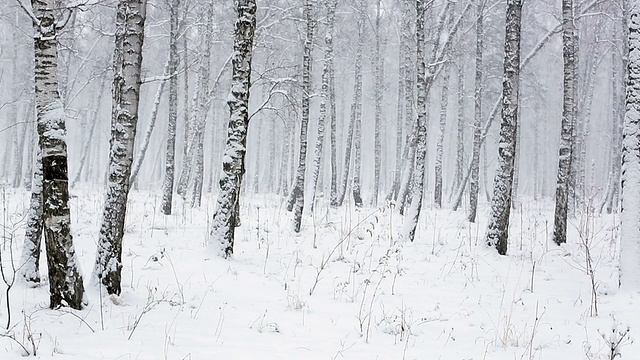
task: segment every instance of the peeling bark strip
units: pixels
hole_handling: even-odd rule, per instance
[[[39,22],[34,24],[35,35],[34,39],[35,61],[35,84],[38,130],[42,159],[42,220],[44,224],[45,241],[48,264],[50,299],[50,308],[56,308],[63,306],[79,309],[83,308],[84,285],[73,245],[70,224],[67,155],[65,115],[62,103],[58,91],[58,57],[57,36],[60,29],[57,25],[53,9],[57,6],[54,0],[32,0],[33,13]],[[34,239],[36,247],[38,241]]]
[[[522,0],[508,0],[507,5],[503,86],[502,119],[499,144],[498,164],[494,181],[494,189],[486,241],[488,245],[495,246],[499,254],[505,255],[507,251],[508,241],[509,222],[516,142],[516,131],[518,120],[518,112],[520,73],[520,57]]]
[[[230,114],[227,139],[223,161],[223,173],[220,180],[220,192],[217,202],[217,207],[212,223],[211,238],[220,248],[222,256],[227,257],[233,254],[234,238],[235,227],[239,222],[238,214],[239,200],[242,178],[245,171],[244,163],[249,116],[248,109],[253,41],[256,25],[256,0],[235,0],[238,17],[235,24],[234,39],[234,54],[232,59],[233,69],[231,91],[228,102]]]
[[[640,11],[637,6],[630,9],[628,46],[629,44],[628,72],[626,94],[626,108],[624,124],[622,159],[622,192],[621,196],[622,204],[621,216],[620,271],[620,284],[623,289],[638,291],[640,287],[640,182]]]
[[[557,179],[555,208],[553,241],[557,244],[566,243],[567,219],[569,195],[569,185],[571,176],[573,141],[573,135],[575,124],[575,103],[576,67],[576,32],[573,15],[573,0],[563,0],[562,4],[563,10],[563,48],[564,70],[564,87],[562,122]]]
[[[107,186],[107,191],[99,237],[95,264],[93,272],[93,281],[102,283],[109,294],[120,294],[121,290],[122,248],[127,200],[129,190],[134,148],[134,142],[138,117],[142,55],[146,9],[146,0],[119,0],[116,18],[116,29],[114,59],[113,99],[109,167]]]

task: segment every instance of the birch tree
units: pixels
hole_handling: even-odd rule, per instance
[[[357,23],[358,29],[358,41],[356,49],[355,68],[354,101],[353,102],[354,110],[352,115],[354,118],[353,136],[354,154],[354,161],[352,191],[355,207],[362,207],[363,203],[361,191],[362,140],[362,67],[365,37],[365,25],[366,15],[365,4],[363,0],[357,0],[357,5],[358,19]]]
[[[484,4],[485,0],[477,0],[476,10],[476,48],[475,69],[474,92],[474,111],[472,155],[471,160],[471,168],[469,197],[469,211],[468,218],[469,222],[474,223],[477,216],[477,209],[479,192],[480,168],[480,153],[482,142],[482,106],[483,84],[483,62],[484,40]]]
[[[553,241],[557,244],[566,243],[567,219],[569,196],[569,188],[570,184],[573,143],[573,135],[575,123],[575,105],[576,67],[575,58],[576,54],[575,33],[576,33],[573,15],[573,0],[562,0],[563,20],[563,57],[564,63],[563,98],[562,125],[559,154],[555,204]]]
[[[636,6],[631,6],[629,13],[628,25],[629,29],[628,47],[628,72],[626,98],[626,110],[624,124],[622,159],[622,189],[621,194],[622,208],[621,212],[620,255],[620,284],[622,288],[636,291],[640,290],[640,9]]]
[[[436,65],[439,59],[440,41],[445,25],[446,15],[453,4],[448,1],[438,17],[436,34],[434,36],[435,40],[432,51],[432,55],[428,62],[428,69],[424,51],[426,34],[425,33],[425,16],[428,4],[423,0],[416,0],[417,15],[416,20],[416,33],[417,45],[416,49],[417,87],[417,117],[415,137],[416,144],[415,151],[415,167],[413,171],[413,182],[411,188],[411,201],[406,223],[406,228],[403,232],[410,241],[414,240],[423,200],[426,173],[427,149],[427,99],[436,74]],[[455,30],[451,29],[446,42],[442,48],[446,49]]]
[[[42,222],[43,226],[48,268],[50,300],[50,308],[66,306],[80,310],[83,306],[84,288],[83,279],[73,244],[69,203],[67,146],[65,113],[58,89],[58,46],[57,37],[64,24],[66,19],[56,19],[55,10],[57,3],[52,0],[32,0],[32,11],[25,9],[32,18],[34,29],[34,48],[35,66],[34,70],[37,116],[37,127],[41,152],[42,172]],[[30,250],[39,251],[39,232],[36,225],[32,228],[36,231],[30,238]],[[26,273],[28,280],[37,280],[37,269],[26,269],[36,271]],[[33,204],[32,220],[37,222],[37,204]],[[34,192],[37,197],[38,185]],[[38,260],[33,258],[32,265]],[[32,199],[37,203],[38,199]]]
[[[312,193],[312,205],[317,190],[318,180],[322,158],[327,110],[327,104],[330,99],[330,80],[333,64],[333,41],[334,33],[335,15],[337,4],[337,0],[326,0],[325,4],[327,11],[327,26],[325,32],[325,49],[321,82],[320,109],[318,120],[318,126],[316,143],[312,173],[311,189]]]
[[[397,201],[400,193],[404,178],[402,174],[408,172],[411,167],[406,165],[413,162],[413,157],[411,156],[412,140],[414,134],[413,130],[415,122],[414,115],[414,85],[415,81],[412,69],[413,56],[412,55],[412,43],[415,33],[412,29],[412,19],[415,15],[411,5],[412,0],[402,0],[401,3],[399,67],[399,95],[398,102],[397,147],[396,165],[394,173],[394,178],[388,199]],[[403,140],[403,128],[405,129],[404,142],[404,146],[401,151]]]
[[[514,172],[514,162],[516,147],[516,132],[518,121],[518,117],[520,74],[520,59],[522,0],[508,0],[507,4],[503,85],[502,118],[499,142],[498,165],[494,180],[494,188],[486,240],[489,246],[495,246],[499,254],[506,255],[508,243],[509,220],[511,205],[512,184]]]
[[[313,40],[314,20],[312,14],[313,0],[306,0],[304,7],[304,15],[306,27],[306,34],[303,52],[302,87],[302,107],[300,137],[299,154],[295,183],[291,191],[287,208],[288,211],[294,211],[293,216],[293,227],[295,232],[300,232],[303,212],[304,208],[304,197],[305,179],[308,138],[308,125],[310,114],[311,80]]]
[[[142,52],[146,11],[146,0],[120,0],[117,6],[115,44],[113,63],[114,77],[112,87],[112,109],[109,166],[106,194],[93,273],[93,280],[102,284],[108,293],[117,295],[121,294],[122,247],[132,164],[140,95]]]
[[[232,75],[231,91],[227,102],[230,110],[230,114],[227,137],[223,159],[223,171],[219,182],[220,192],[217,201],[217,209],[213,216],[211,236],[212,246],[219,247],[222,256],[226,258],[233,255],[235,227],[239,223],[238,212],[240,191],[245,170],[244,163],[246,152],[247,131],[249,124],[249,101],[251,78],[251,69],[254,37],[256,26],[256,0],[235,0],[234,4],[237,12],[237,17],[234,27],[234,51],[232,59],[233,68]]]
[[[376,5],[375,34],[375,53],[374,57],[375,83],[375,92],[374,96],[375,100],[374,159],[374,179],[372,199],[372,205],[377,207],[381,179],[382,145],[382,126],[383,120],[382,103],[384,91],[384,58],[382,55],[382,33],[381,24],[382,20],[381,5],[381,0],[377,0]]]
[[[162,193],[161,210],[164,215],[171,215],[172,211],[173,190],[175,166],[175,150],[177,119],[178,91],[178,77],[176,73],[179,65],[178,42],[178,10],[180,6],[180,0],[169,0],[170,25],[169,56],[168,62],[169,86],[169,98],[168,117],[164,180],[162,186]],[[164,81],[159,87],[164,87]]]

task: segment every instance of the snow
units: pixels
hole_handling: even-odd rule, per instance
[[[123,254],[123,291],[120,297],[109,297],[94,286],[88,288],[89,305],[82,311],[48,309],[47,283],[33,289],[18,284],[11,290],[12,326],[8,333],[32,351],[27,336],[33,334],[40,359],[257,359],[563,359],[603,358],[610,352],[605,340],[630,328],[631,338],[640,327],[640,294],[617,291],[618,217],[601,215],[579,219],[569,226],[568,243],[558,248],[551,242],[553,203],[537,203],[523,198],[523,213],[513,212],[509,256],[500,256],[483,242],[488,207],[480,203],[478,225],[467,223],[464,212],[424,208],[414,243],[395,240],[403,225],[401,216],[390,208],[331,209],[319,198],[315,210],[323,216],[305,216],[300,235],[290,232],[290,216],[279,196],[259,195],[242,198],[242,226],[236,229],[236,248],[232,259],[221,259],[207,243],[216,196],[205,196],[201,210],[177,202],[174,216],[159,215],[161,194],[131,191]],[[102,209],[102,192],[90,187],[74,190],[71,206],[75,247],[81,268],[92,269]],[[21,220],[27,210],[29,193],[7,191],[6,214],[0,214],[17,237],[13,251],[19,255],[23,231]],[[577,226],[586,223],[592,226],[591,254],[595,258],[599,317],[590,317],[591,289]],[[22,359],[23,349],[12,339],[0,336],[0,359]],[[640,345],[623,339],[619,349],[624,359],[633,358]],[[4,284],[0,281],[0,325],[7,321]],[[3,268],[10,269],[9,256],[3,256]]]

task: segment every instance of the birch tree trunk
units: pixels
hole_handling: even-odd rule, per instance
[[[32,0],[32,8],[38,22],[34,22],[35,87],[39,141],[42,157],[42,217],[48,266],[50,301],[51,309],[66,306],[76,309],[83,308],[84,287],[81,272],[74,248],[71,230],[71,221],[69,204],[68,173],[65,114],[58,90],[58,49],[57,38],[60,28],[54,14],[55,2],[51,0]]]
[[[142,51],[144,36],[144,25],[146,14],[146,0],[119,0],[116,18],[116,35],[115,40],[112,115],[109,166],[106,195],[95,263],[93,273],[93,280],[104,285],[108,293],[119,295],[121,290],[122,246],[132,163],[133,159],[134,145],[138,116],[141,77]]]
[[[27,145],[26,163],[24,175],[25,181],[25,186],[26,190],[31,191],[32,189],[33,175],[34,153],[37,146],[37,124],[33,126],[32,122],[34,118],[34,113],[35,107],[34,100],[33,96],[29,103],[28,114],[26,118],[29,122],[28,127],[29,131],[26,137],[28,142]]]
[[[238,218],[239,198],[243,175],[245,171],[244,163],[246,152],[247,131],[249,124],[249,115],[248,111],[251,79],[251,68],[254,37],[256,26],[256,0],[235,0],[234,4],[237,11],[237,19],[234,26],[234,51],[232,59],[233,68],[231,90],[228,102],[230,113],[227,138],[223,160],[223,170],[220,181],[220,191],[217,202],[217,209],[213,216],[211,235],[211,239],[219,248],[223,257],[230,257],[233,253],[235,228],[240,219]]]
[[[26,224],[25,236],[20,263],[20,274],[25,281],[29,284],[39,284],[41,280],[39,265],[41,250],[41,243],[43,228],[43,190],[42,155],[38,146],[37,152],[35,170],[32,183],[30,206]]]
[[[471,163],[469,210],[468,219],[470,223],[475,223],[477,215],[480,173],[480,152],[482,144],[482,110],[483,78],[484,24],[484,0],[477,0],[476,25],[476,48],[475,71],[474,100],[473,144]]]
[[[295,232],[300,232],[303,212],[304,208],[304,195],[306,164],[308,135],[307,136],[310,111],[311,83],[312,60],[313,40],[314,20],[312,16],[312,0],[305,0],[304,13],[306,24],[306,35],[303,52],[302,89],[302,107],[299,154],[295,183],[291,192],[287,210],[290,211],[294,210],[293,227]]]
[[[427,129],[426,125],[427,119],[427,114],[426,110],[428,93],[427,86],[427,71],[424,51],[425,45],[425,22],[426,4],[425,0],[416,0],[416,9],[417,13],[416,22],[416,32],[417,44],[416,48],[417,60],[417,115],[416,148],[415,167],[414,171],[415,175],[412,194],[413,198],[411,203],[411,207],[407,216],[409,225],[408,238],[410,241],[414,241],[420,211],[422,204],[425,173],[425,164],[427,152]]]
[[[361,192],[361,175],[362,153],[361,147],[362,143],[362,65],[363,59],[364,37],[366,14],[365,5],[363,0],[357,0],[358,22],[357,21],[358,30],[358,41],[356,50],[355,67],[354,101],[355,111],[355,119],[353,136],[354,148],[354,162],[352,192],[354,201],[356,207],[363,207],[363,202]]]
[[[575,87],[576,83],[575,50],[575,28],[573,14],[573,0],[563,0],[562,4],[563,14],[563,48],[564,70],[564,89],[562,122],[556,190],[556,195],[554,219],[554,228],[553,241],[557,244],[566,243],[567,219],[569,196],[573,142],[573,134],[575,123]]]
[[[326,0],[324,4],[327,10],[327,25],[325,35],[325,50],[322,76],[322,80],[320,99],[320,111],[318,121],[318,128],[312,173],[311,185],[312,197],[312,207],[315,199],[318,184],[318,180],[322,158],[324,139],[326,116],[327,118],[327,101],[330,100],[330,89],[331,75],[333,60],[333,39],[334,33],[335,15],[337,4],[337,0]]]
[[[338,185],[337,180],[338,176],[337,142],[336,136],[337,130],[337,113],[336,106],[335,83],[335,74],[333,58],[331,60],[329,78],[329,100],[330,122],[330,145],[331,167],[330,190],[330,205],[335,207],[338,200]],[[333,43],[331,43],[332,51],[333,53]]]
[[[342,205],[346,196],[350,171],[351,163],[353,140],[354,135],[355,117],[355,104],[352,104],[351,109],[351,114],[347,132],[346,137],[345,153],[344,154],[345,158],[341,180],[341,186],[339,195],[335,204],[335,207]]]
[[[199,117],[197,123],[195,131],[196,135],[194,147],[194,155],[195,165],[192,179],[191,194],[191,201],[190,203],[192,207],[200,207],[204,177],[204,141],[206,122],[208,112],[210,105],[209,101],[203,99],[199,101],[200,108],[198,112]],[[202,62],[200,63],[199,72],[201,90],[200,91],[203,95],[209,93],[210,63],[213,34],[211,30],[213,28],[214,2],[209,2],[206,12],[206,24],[202,30],[202,44],[204,48],[202,56]]]
[[[446,126],[448,111],[449,85],[450,77],[450,65],[445,65],[442,90],[441,97],[441,103],[439,127],[438,130],[436,148],[435,173],[434,204],[437,209],[442,208],[443,178],[443,167],[444,145],[444,141]]]
[[[384,59],[381,52],[382,35],[381,31],[381,0],[377,0],[376,5],[375,38],[375,53],[374,57],[375,79],[375,116],[374,161],[374,184],[372,198],[372,205],[377,207],[381,179],[382,145],[382,138],[381,129],[383,120],[382,117],[382,103],[384,92]]]
[[[456,144],[456,161],[453,188],[452,186],[453,191],[463,184],[464,155],[465,146],[464,141],[465,115],[464,113],[465,107],[465,74],[464,61],[462,58],[457,65],[457,72],[458,76],[457,83],[458,88],[457,93],[458,107],[457,111]]]
[[[178,29],[179,17],[178,13],[180,5],[180,0],[170,0],[169,13],[170,11],[170,29],[168,69],[169,79],[168,120],[167,137],[165,158],[164,177],[162,187],[162,191],[161,210],[164,215],[171,215],[172,211],[172,206],[175,168],[175,152],[177,120],[178,94],[178,77],[176,73],[179,65],[178,42]],[[158,94],[162,93],[163,82],[160,86]]]
[[[629,50],[627,87],[626,96],[626,112],[624,124],[622,159],[622,192],[621,196],[622,206],[621,214],[620,253],[620,288],[636,291],[640,290],[640,10],[636,5],[630,8],[628,23],[629,29],[628,50]]]
[[[427,3],[423,0],[416,0],[417,15],[416,26],[417,48],[417,108],[418,112],[416,138],[416,151],[415,164],[411,194],[411,203],[406,218],[403,233],[410,241],[414,240],[422,205],[425,187],[427,148],[427,104],[429,93],[434,81],[438,68],[438,64],[442,64],[444,57],[448,53],[453,38],[461,25],[461,21],[469,8],[468,4],[460,16],[444,37],[443,34],[446,16],[454,4],[448,1],[438,17],[436,28],[433,38],[435,41],[427,67],[424,54],[425,36],[424,22]]]
[[[518,121],[518,117],[520,73],[520,43],[522,4],[522,0],[508,0],[507,4],[503,90],[502,119],[499,144],[498,165],[495,176],[493,196],[486,239],[488,245],[495,246],[499,254],[506,255],[508,243],[509,221],[511,206],[512,185],[514,170],[514,162],[516,146],[516,132]]]
[[[291,138],[295,135],[293,130],[294,126],[291,121],[284,123],[285,138],[282,147],[282,155],[280,165],[280,175],[278,189],[278,193],[283,195],[287,193],[290,185],[289,178],[289,165],[291,161],[289,156],[290,152]]]
[[[408,163],[413,162],[414,158],[410,156],[411,140],[414,135],[413,131],[415,120],[413,113],[414,99],[414,85],[415,81],[412,69],[412,36],[415,35],[411,30],[411,20],[414,16],[411,4],[412,0],[401,0],[402,13],[401,17],[400,52],[400,66],[402,78],[399,81],[399,93],[401,89],[403,97],[398,99],[398,129],[400,137],[403,127],[402,122],[404,121],[405,134],[404,137],[404,146],[401,156],[397,156],[396,170],[394,174],[393,184],[388,198],[397,202],[403,185],[404,176],[409,168],[413,166]],[[398,143],[402,144],[402,139],[397,139]]]

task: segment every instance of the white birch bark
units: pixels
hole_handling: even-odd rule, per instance
[[[358,19],[357,23],[358,29],[358,41],[356,49],[355,68],[354,100],[355,112],[355,117],[353,137],[354,152],[353,156],[354,158],[352,191],[355,207],[362,207],[363,203],[361,191],[362,144],[362,68],[364,44],[365,38],[364,38],[366,15],[365,5],[363,0],[357,0],[357,5]]]
[[[313,35],[315,21],[312,14],[313,5],[312,4],[313,0],[306,0],[304,7],[304,16],[306,24],[306,34],[303,52],[302,87],[302,108],[298,164],[294,186],[291,192],[287,208],[288,212],[293,210],[293,228],[295,232],[300,232],[304,207],[305,177],[308,140],[308,125],[310,114],[311,80],[312,65]]]
[[[450,66],[446,65],[442,82],[443,83],[441,97],[441,104],[439,124],[436,145],[435,173],[434,192],[434,204],[436,208],[442,208],[443,180],[443,167],[444,145],[444,140],[447,120],[448,110],[449,87],[450,75]]]
[[[622,191],[621,195],[622,207],[621,213],[620,256],[620,284],[621,288],[634,291],[640,291],[640,9],[636,6],[632,6],[629,13],[628,25],[629,29],[629,37],[628,41],[629,51],[626,96],[626,109],[624,125],[622,157]]]
[[[234,51],[232,59],[233,69],[231,89],[228,102],[230,113],[227,138],[223,160],[223,172],[220,179],[220,191],[217,202],[217,209],[213,216],[211,235],[212,246],[220,248],[221,256],[228,257],[233,254],[235,228],[239,221],[238,215],[239,198],[243,175],[245,171],[244,162],[246,151],[247,130],[249,123],[249,115],[248,111],[251,79],[251,68],[254,37],[256,25],[256,0],[235,0],[235,7],[237,11],[237,17],[234,28]]]
[[[506,255],[508,244],[509,220],[511,205],[512,186],[516,145],[516,130],[518,122],[518,117],[520,74],[520,40],[522,9],[522,0],[508,0],[507,5],[503,88],[502,119],[499,143],[498,166],[495,174],[493,195],[486,238],[487,244],[491,246],[495,246],[499,254]]]
[[[42,156],[38,146],[36,160],[35,171],[33,175],[30,204],[26,225],[25,235],[20,262],[20,276],[24,279],[26,283],[39,284],[41,280],[39,265],[41,250],[41,244],[43,228],[43,189]]]
[[[382,42],[382,38],[381,19],[382,15],[381,10],[381,0],[377,0],[376,5],[375,36],[375,53],[374,57],[375,81],[375,88],[374,93],[375,101],[374,158],[374,179],[372,199],[372,205],[377,207],[381,179],[382,153],[382,127],[383,119],[382,104],[384,93],[384,59],[381,48]]]
[[[53,0],[32,0],[33,13],[38,21],[34,23],[35,79],[35,87],[39,141],[42,157],[42,216],[48,267],[50,299],[50,308],[58,308],[65,305],[78,310],[83,307],[84,287],[81,272],[74,248],[71,230],[71,221],[69,204],[68,171],[65,113],[58,89],[58,54],[57,35],[60,29],[53,10],[56,4]]]
[[[573,134],[576,120],[575,117],[575,103],[576,69],[575,62],[576,50],[575,45],[576,37],[576,33],[573,15],[573,0],[563,0],[562,4],[563,14],[563,48],[564,70],[564,88],[562,122],[556,190],[556,195],[554,219],[554,226],[553,241],[557,244],[566,243],[567,219],[572,161],[573,139]]]
[[[476,13],[476,48],[475,71],[474,96],[474,111],[473,134],[473,139],[471,163],[469,211],[468,218],[469,222],[473,223],[476,221],[477,213],[479,191],[480,159],[480,152],[482,144],[482,106],[483,84],[483,62],[484,40],[484,0],[477,0]],[[456,204],[453,209],[457,208]]]
[[[318,120],[318,126],[315,151],[311,177],[312,207],[315,200],[318,184],[318,180],[320,173],[320,166],[322,159],[326,119],[327,115],[327,104],[330,99],[330,81],[333,59],[333,41],[334,33],[335,15],[337,4],[337,0],[326,0],[323,5],[327,8],[327,25],[325,33],[325,49],[322,76],[321,81],[320,110]]]
[[[115,41],[112,115],[109,166],[107,184],[107,191],[104,206],[93,273],[93,281],[102,284],[108,293],[119,295],[121,291],[122,249],[131,171],[138,114],[141,78],[142,50],[144,35],[144,25],[146,14],[146,0],[120,0],[118,4]]]
[[[175,167],[175,151],[177,120],[178,94],[178,78],[176,73],[179,65],[178,42],[178,10],[180,6],[180,0],[171,0],[169,7],[170,16],[169,53],[168,64],[169,84],[168,115],[167,136],[165,157],[164,176],[162,187],[162,191],[161,210],[164,215],[171,215],[172,211],[173,191]],[[161,95],[164,85],[164,80],[157,92]]]

